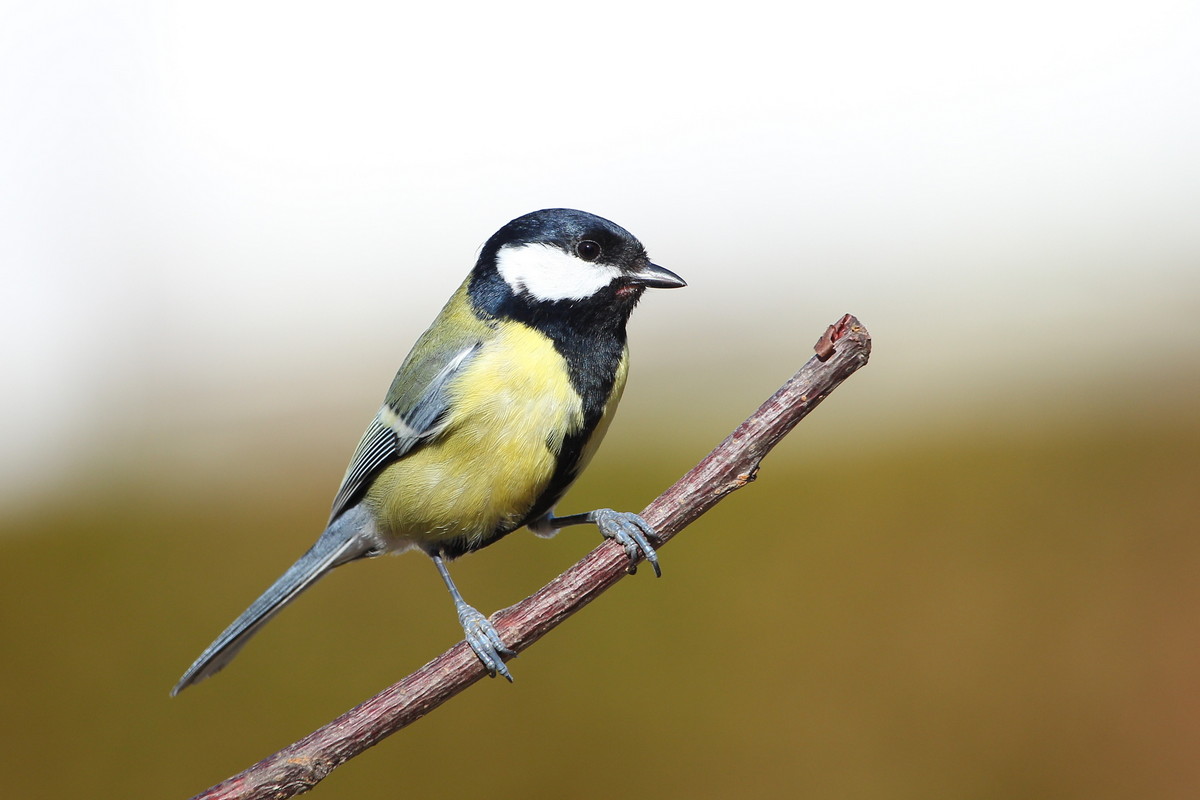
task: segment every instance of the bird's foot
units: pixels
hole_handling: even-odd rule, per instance
[[[655,550],[649,541],[649,537],[657,537],[656,532],[643,518],[633,512],[618,512],[611,509],[599,509],[589,513],[590,521],[596,525],[604,537],[614,540],[623,547],[630,561],[628,572],[634,574],[637,568],[636,561],[640,557],[650,563],[657,577],[661,577],[661,570]]]
[[[457,604],[457,614],[468,644],[482,663],[490,676],[494,678],[498,673],[512,683],[513,679],[503,660],[503,655],[514,656],[515,652],[507,647],[490,621],[480,612],[463,601]]]

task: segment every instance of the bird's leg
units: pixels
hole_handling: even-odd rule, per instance
[[[431,556],[455,603],[457,614],[468,644],[483,664],[492,678],[498,673],[512,683],[513,679],[503,660],[502,655],[516,655],[504,644],[495,628],[483,614],[465,602],[450,576],[440,553],[430,553]]]
[[[628,571],[631,575],[636,572],[636,563],[640,556],[650,563],[657,577],[662,577],[656,551],[648,539],[657,536],[653,528],[639,515],[629,512],[619,512],[606,508],[584,513],[558,517],[549,512],[530,526],[536,532],[550,532],[563,527],[581,524],[595,524],[605,538],[612,539],[623,546],[630,561]]]

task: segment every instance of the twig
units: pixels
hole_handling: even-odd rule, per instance
[[[754,480],[762,457],[788,432],[844,380],[867,362],[871,344],[869,334],[856,318],[847,315],[828,329],[816,346],[817,355],[694,468],[648,506],[641,514],[659,535],[656,545],[664,544],[728,494]],[[290,797],[312,788],[336,767],[433,710],[486,675],[483,667],[464,641],[459,643],[409,676],[297,742],[195,797],[245,800]],[[629,562],[622,546],[607,540],[528,599],[495,614],[492,621],[506,644],[519,653],[626,575]]]

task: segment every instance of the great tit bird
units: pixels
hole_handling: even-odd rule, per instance
[[[636,514],[603,509],[561,517],[554,516],[554,506],[591,459],[609,425],[625,385],[628,365],[626,322],[645,289],[685,287],[685,280],[650,261],[642,244],[626,230],[607,220],[575,209],[545,209],[512,220],[485,242],[475,267],[401,365],[381,408],[370,422],[336,494],[327,526],[317,542],[202,653],[173,688],[172,695],[220,670],[267,621],[332,568],[360,559],[419,548],[432,559],[453,599],[466,639],[490,675],[512,679],[502,657],[512,654],[486,617],[465,602],[447,571],[446,562],[490,544],[523,525],[546,537],[567,526],[590,522],[625,548],[632,572],[638,559],[647,560],[660,575],[651,527]]]

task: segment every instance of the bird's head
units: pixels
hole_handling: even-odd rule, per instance
[[[540,313],[570,313],[581,306],[610,308],[624,320],[646,288],[675,288],[687,285],[678,275],[651,262],[642,244],[632,234],[614,223],[589,213],[570,209],[546,209],[521,216],[505,225],[485,243],[473,273],[471,292],[476,305],[493,314],[511,314],[522,309]]]

